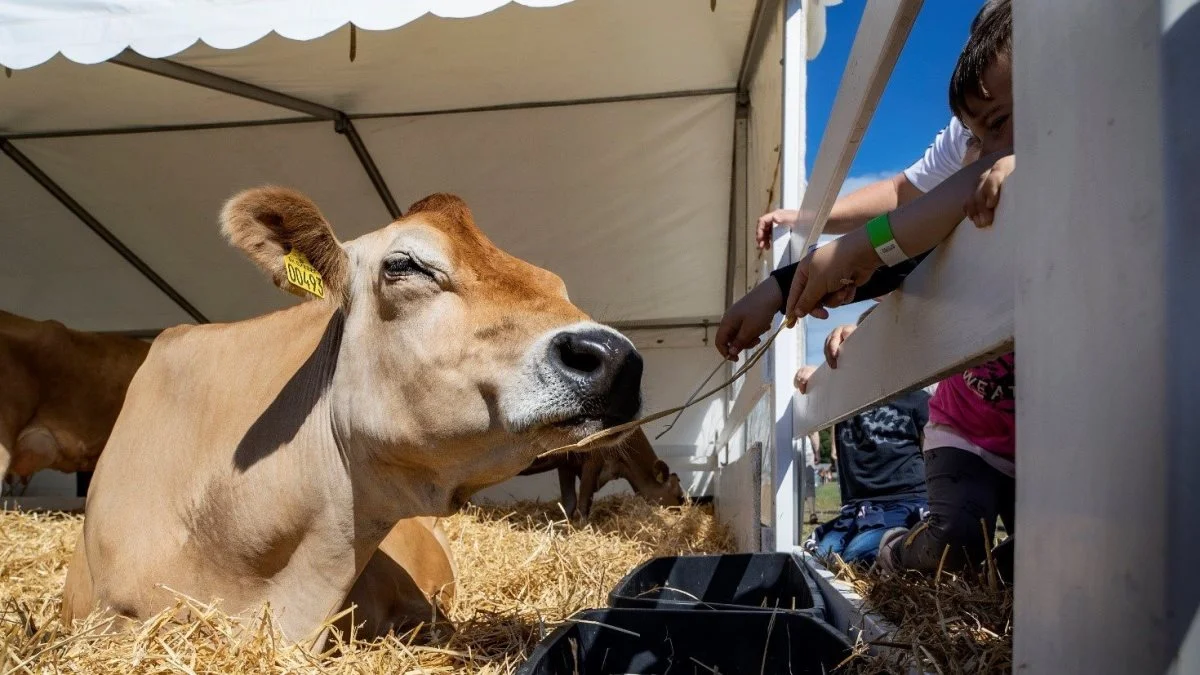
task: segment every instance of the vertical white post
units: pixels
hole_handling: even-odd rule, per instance
[[[774,530],[776,551],[790,551],[799,543],[801,494],[800,467],[795,448],[794,401],[793,379],[803,344],[803,325],[799,326],[783,333],[772,348],[770,369],[774,380],[772,413],[775,421],[773,474],[774,478]],[[804,162],[806,81],[806,23],[801,0],[787,0],[785,11],[784,43],[783,112],[781,184],[782,204],[784,208],[797,208],[800,204],[805,178]],[[797,240],[803,241],[803,234],[789,233],[783,245],[773,247],[774,264],[776,268],[796,260]]]
[[[1171,89],[1161,75],[1188,60],[1194,65],[1200,18],[1190,2],[1190,28],[1181,27],[1176,63],[1164,58],[1162,3],[1121,0],[1077,0],[1057,2],[1015,2],[1014,51],[1018,168],[1012,176],[1010,223],[1018,227],[1016,321],[1018,391],[1015,673],[1163,673],[1191,616],[1171,615],[1178,586],[1195,599],[1194,567],[1177,568],[1174,556],[1196,552],[1196,437],[1182,438],[1173,433],[1182,422],[1196,429],[1197,385],[1170,388],[1172,381],[1196,377],[1172,358],[1171,348],[1194,352],[1196,319],[1168,303],[1180,300],[1196,308],[1196,251],[1182,245],[1197,242],[1195,171],[1200,161],[1195,123],[1196,89]],[[1164,135],[1164,118],[1191,130],[1179,137]],[[1194,509],[1173,515],[1173,503]]]
[[[1200,97],[1200,0],[1166,0],[1163,4],[1162,64],[1164,163],[1166,245],[1167,359],[1167,503],[1168,655],[1190,653],[1190,657],[1176,656],[1177,673],[1200,672],[1200,552],[1200,540],[1195,536],[1200,515],[1200,415],[1200,351],[1194,346],[1200,333],[1200,265],[1196,264],[1200,243],[1200,226],[1196,223],[1200,208],[1200,193],[1194,184],[1200,175],[1200,125],[1196,124]]]

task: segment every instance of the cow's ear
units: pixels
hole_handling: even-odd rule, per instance
[[[267,186],[241,192],[227,202],[221,212],[221,229],[230,242],[270,275],[275,285],[305,297],[333,298],[336,303],[343,300],[348,287],[349,267],[347,254],[336,238],[331,227],[315,204],[302,194],[286,188]]]
[[[655,461],[654,468],[654,473],[656,481],[660,483],[665,483],[668,479],[669,473],[669,468],[667,464],[660,459]]]

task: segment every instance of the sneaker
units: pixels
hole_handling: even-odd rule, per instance
[[[910,531],[908,528],[898,527],[887,530],[881,538],[875,566],[883,573],[893,573],[898,571],[899,565],[896,559],[896,547]]]

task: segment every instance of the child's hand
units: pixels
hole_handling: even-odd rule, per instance
[[[779,225],[793,230],[800,222],[811,223],[811,214],[800,212],[794,209],[778,209],[760,217],[757,224],[756,235],[757,248],[761,251],[765,250],[771,246],[771,237],[774,226]]]
[[[770,329],[773,317],[781,305],[782,297],[778,282],[773,278],[767,278],[728,309],[722,318],[716,334],[716,348],[722,356],[732,361],[737,359],[741,351],[756,346],[760,341],[760,336]]]
[[[974,222],[977,227],[989,227],[993,222],[995,209],[998,203],[1002,184],[1012,172],[1015,166],[1015,155],[1008,155],[996,161],[994,165],[980,176],[977,188],[974,193],[966,202],[963,209],[965,216]]]
[[[836,327],[831,331],[826,340],[824,347],[825,360],[831,369],[836,369],[837,365],[837,360],[843,343],[857,328],[857,324],[849,324]]]
[[[806,394],[809,381],[816,368],[810,365],[804,365],[799,368],[794,377],[794,384],[797,390],[802,394]]]
[[[859,228],[811,252],[799,264],[788,297],[786,313],[789,317],[810,315],[823,319],[829,317],[825,307],[837,307],[853,299],[854,289],[866,282],[882,263],[871,245],[863,228]]]

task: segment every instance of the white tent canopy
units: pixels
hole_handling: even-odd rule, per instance
[[[733,290],[733,243],[748,216],[734,208],[735,119],[749,120],[748,163],[744,179],[751,211],[760,209],[770,189],[780,143],[781,1],[753,0],[0,0],[0,147],[10,159],[0,158],[0,309],[89,330],[151,331],[182,322],[238,320],[293,303],[219,237],[215,220],[222,202],[240,189],[267,183],[290,185],[314,197],[344,241],[382,226],[411,203],[433,192],[454,192],[468,201],[481,227],[500,247],[563,276],[573,300],[593,316],[628,330],[668,330],[640,337],[663,356],[647,355],[648,405],[673,404],[710,369],[714,359],[704,324],[720,316]],[[707,453],[722,410],[695,411],[662,442]],[[806,12],[816,47],[823,36],[823,11]]]

